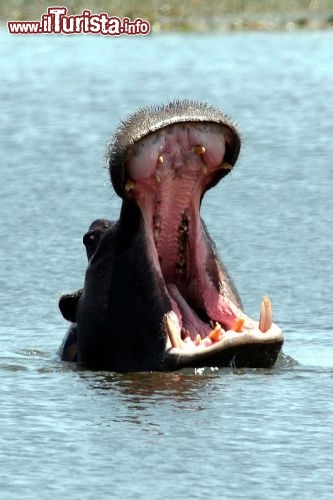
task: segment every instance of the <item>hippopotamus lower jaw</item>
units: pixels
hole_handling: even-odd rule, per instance
[[[265,333],[252,331],[239,333],[240,332],[225,332],[221,340],[215,341],[211,346],[199,345],[197,348],[179,347],[170,348],[166,350],[163,358],[162,367],[166,370],[173,370],[185,368],[223,367],[238,368],[270,368],[274,365],[283,344],[283,336],[274,329]]]

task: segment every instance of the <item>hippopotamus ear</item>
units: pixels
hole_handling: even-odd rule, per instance
[[[64,294],[60,297],[59,302],[59,307],[62,314],[65,319],[71,322],[76,323],[76,316],[77,304],[83,292],[83,288],[76,291],[68,294]]]

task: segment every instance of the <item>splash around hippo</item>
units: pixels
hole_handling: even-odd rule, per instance
[[[240,149],[240,137],[236,127],[222,112],[204,104],[190,101],[176,101],[164,106],[139,110],[119,126],[109,147],[109,171],[114,190],[123,200],[119,220],[114,222],[100,220],[93,223],[84,237],[88,260],[83,290],[61,297],[59,305],[63,315],[71,324],[61,349],[61,359],[76,362],[89,368],[114,371],[160,371],[175,370],[187,367],[225,366],[266,368],[274,365],[283,343],[283,336],[279,327],[272,322],[272,306],[267,296],[261,304],[259,321],[253,320],[244,313],[240,298],[225,267],[217,254],[216,248],[200,216],[200,205],[205,192],[217,184],[235,165]]]

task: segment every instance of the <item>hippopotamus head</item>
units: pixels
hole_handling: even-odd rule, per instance
[[[77,304],[83,292],[83,288],[73,292],[62,295],[59,300],[59,308],[64,318],[71,322],[71,324],[64,338],[59,350],[60,355],[62,360],[67,361],[77,361],[77,352],[78,346],[76,318]],[[106,219],[98,219],[93,221],[86,232],[83,237],[83,243],[85,247],[88,263],[96,249],[101,235],[109,228],[113,226],[114,222]]]
[[[93,368],[121,371],[166,370],[206,366],[269,367],[274,364],[283,343],[282,331],[272,321],[272,308],[268,297],[263,298],[258,322],[245,314],[237,291],[200,216],[200,207],[203,195],[233,169],[239,153],[241,142],[237,128],[222,112],[204,104],[188,101],[177,101],[161,107],[143,109],[134,114],[118,128],[110,144],[108,157],[110,174],[114,190],[123,199],[119,220],[115,223],[103,220],[95,221],[84,237],[87,253],[88,263],[83,290],[64,296],[60,300],[61,311],[72,323],[66,342],[72,347],[76,357],[63,355],[63,359],[75,359],[81,364]]]

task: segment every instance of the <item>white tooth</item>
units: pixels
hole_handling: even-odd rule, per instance
[[[208,172],[208,169],[206,164],[203,165],[201,170],[204,176],[206,176]]]
[[[220,169],[225,170],[232,170],[233,167],[234,166],[225,161],[223,161],[219,167]]]
[[[263,332],[267,330],[265,330],[266,320],[266,312],[265,308],[264,301],[261,302],[260,310],[259,327],[259,329]]]
[[[125,185],[125,191],[129,192],[129,191],[133,190],[134,186],[135,188],[135,183],[132,179],[128,179]]]
[[[153,226],[156,228],[160,228],[161,224],[161,218],[159,214],[155,214],[154,216],[153,214]]]
[[[164,160],[164,158],[161,154],[158,158],[158,163],[163,164]]]
[[[267,294],[263,298],[260,309],[259,329],[263,332],[267,331],[271,328],[272,324],[272,307],[271,302]]]
[[[195,153],[198,155],[203,155],[206,151],[206,150],[205,146],[201,145],[195,147]]]
[[[168,317],[170,316],[166,315],[166,328],[172,347],[176,347],[181,349],[183,348],[182,343],[180,336],[177,331],[173,321]]]
[[[266,331],[268,330],[272,327],[273,317],[272,305],[270,300],[268,296],[266,295],[264,299],[265,303],[266,311]]]

